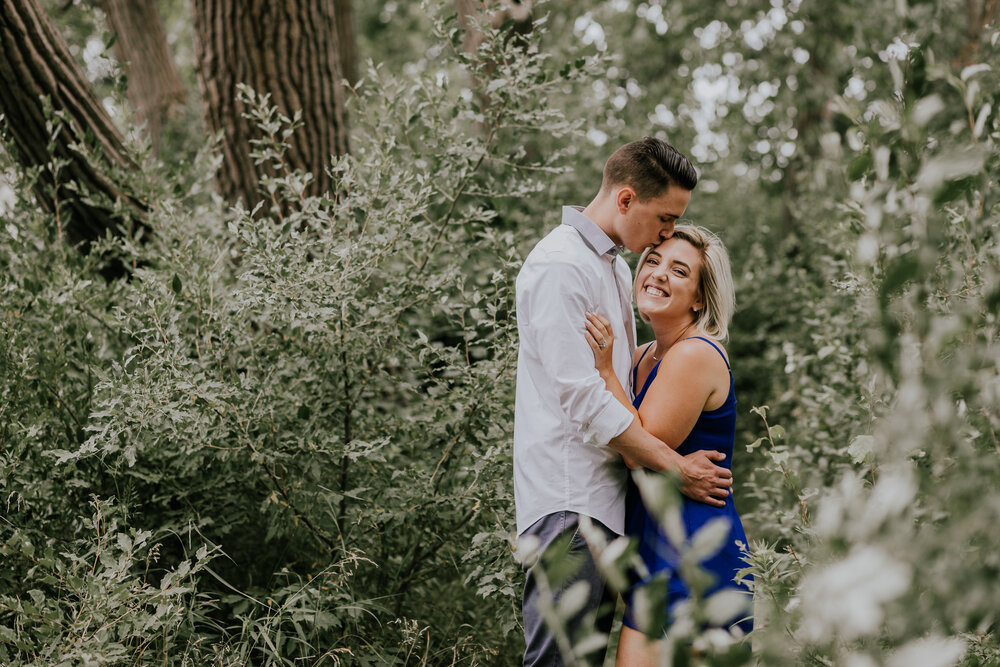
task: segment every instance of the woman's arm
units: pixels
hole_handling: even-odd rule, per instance
[[[685,341],[675,344],[662,359],[655,379],[651,384],[638,411],[633,407],[612,368],[611,355],[614,338],[610,324],[603,316],[588,313],[586,335],[595,359],[595,365],[610,392],[638,417],[643,428],[675,450],[690,433],[706,405],[714,395],[725,387],[727,394],[729,373],[722,358],[710,347],[699,341]],[[598,341],[604,341],[605,347],[601,348]]]
[[[645,409],[652,393],[659,394],[660,376],[664,374],[662,367],[643,400],[642,409],[636,413],[612,368],[611,360],[614,338],[609,322],[600,316],[588,315],[586,337],[594,354],[595,364],[609,391],[625,406],[636,414],[636,418],[626,431],[612,439],[609,446],[618,451],[629,468],[646,467],[659,471],[674,469],[681,473],[683,494],[691,499],[718,507],[723,506],[733,480],[731,472],[712,463],[724,460],[725,455],[720,452],[700,450],[682,457],[674,451],[690,431],[701,409],[696,414],[682,437],[667,440],[644,428],[643,419],[655,421]],[[686,391],[684,383],[676,385]],[[598,340],[606,344],[604,348],[600,347]],[[676,429],[669,429],[672,434],[676,435]],[[634,456],[625,453],[630,451]]]
[[[663,357],[656,376],[650,385],[639,409],[639,413],[643,428],[675,449],[688,437],[702,413],[722,389],[728,396],[729,382],[729,372],[722,358],[713,348],[702,341],[691,340],[675,343]]]
[[[614,371],[612,364],[612,356],[614,340],[614,335],[611,329],[610,322],[601,316],[593,313],[587,313],[586,332],[586,338],[594,355],[596,367],[607,388],[619,402],[631,411],[636,417],[640,417],[639,413],[633,405]],[[604,341],[603,349],[598,341]]]
[[[587,313],[587,325],[586,337],[594,355],[596,367],[607,388],[620,403],[631,411],[635,417],[641,421],[639,413],[633,405],[614,371],[612,364],[612,357],[614,338],[610,322],[601,316],[593,313]],[[629,456],[622,454],[623,461],[629,469],[634,469],[644,467]],[[598,340],[604,342],[604,348],[599,345]]]

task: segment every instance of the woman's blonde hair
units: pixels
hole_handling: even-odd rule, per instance
[[[695,323],[700,332],[719,341],[725,341],[728,336],[728,328],[735,309],[735,292],[728,253],[723,243],[715,234],[701,226],[689,224],[677,224],[672,238],[687,241],[700,252],[702,263],[699,273],[698,292],[705,306],[695,313]],[[636,280],[633,286],[633,299],[638,294],[638,274],[654,246],[645,250],[640,257],[636,272]],[[640,313],[644,321],[649,320]]]

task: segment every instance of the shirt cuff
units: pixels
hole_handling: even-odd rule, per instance
[[[584,443],[593,446],[606,446],[610,440],[624,432],[630,425],[635,417],[632,412],[617,400],[613,398],[605,408],[588,423],[583,424],[580,429],[583,436]]]

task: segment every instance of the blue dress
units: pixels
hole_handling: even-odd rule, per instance
[[[648,513],[635,484],[630,477],[627,484],[626,503],[626,534],[639,540],[639,555],[651,575],[641,580],[636,575],[626,596],[627,607],[624,623],[634,629],[648,632],[650,627],[642,628],[633,617],[633,598],[638,589],[645,586],[658,599],[666,598],[666,609],[654,610],[654,628],[662,622],[662,632],[669,628],[673,606],[690,596],[687,585],[675,570],[681,559],[677,546],[671,543],[654,517]],[[722,516],[729,520],[730,533],[720,551],[700,564],[714,579],[705,594],[705,598],[724,588],[731,588],[748,593],[748,606],[750,592],[745,584],[737,585],[733,580],[737,571],[745,567],[737,541],[748,545],[731,493],[721,508],[691,500],[682,496],[682,517],[688,539],[711,519]],[[703,411],[690,433],[676,451],[683,456],[699,450],[713,450],[725,453],[726,459],[716,464],[731,470],[735,436],[736,402],[730,367],[730,391],[723,405],[716,409]],[[751,631],[753,623],[748,611],[733,618],[725,627],[736,625],[745,633]],[[633,401],[637,410],[658,370],[658,361]],[[718,346],[703,337],[694,337],[709,343],[725,358]],[[633,370],[633,386],[637,378],[638,362]]]

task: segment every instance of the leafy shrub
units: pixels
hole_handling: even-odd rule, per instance
[[[563,170],[559,150],[527,155],[530,137],[557,138],[577,129],[542,102],[587,73],[575,66],[559,77],[538,48],[492,28],[476,55],[461,52],[461,36],[447,20],[437,20],[438,37],[448,46],[445,76],[433,68],[405,78],[374,67],[356,88],[354,152],[330,164],[338,187],[320,198],[301,195],[309,176],[284,167],[285,142],[298,125],[250,89],[241,93],[267,138],[256,145],[256,158],[278,174],[261,182],[270,202],[252,211],[225,208],[203,187],[215,158],[207,151],[180,184],[150,169],[150,234],[140,242],[111,236],[86,259],[59,244],[52,219],[34,211],[26,194],[6,218],[0,261],[3,267],[4,452],[2,486],[10,495],[3,545],[14,561],[4,576],[3,644],[10,660],[32,661],[52,654],[52,646],[71,646],[75,608],[66,603],[39,612],[53,617],[38,627],[25,601],[36,596],[38,567],[22,546],[31,543],[53,556],[52,570],[72,570],[81,582],[50,581],[45,599],[72,599],[79,586],[91,586],[88,605],[141,611],[163,596],[146,575],[168,578],[187,567],[182,618],[105,614],[103,634],[66,659],[97,663],[160,661],[182,664],[313,663],[377,664],[506,661],[519,652],[516,614],[520,572],[509,558],[509,457],[515,329],[510,313],[522,234],[513,219],[537,218],[532,196],[543,188],[543,176]],[[91,554],[114,554],[79,512],[91,499],[115,506],[117,533],[156,553],[150,564],[122,545],[115,588],[96,587],[108,573],[81,569]],[[91,278],[88,266],[103,250],[133,259],[131,276],[109,284]],[[472,82],[472,96],[449,87],[451,76]],[[136,628],[156,630],[155,651]],[[31,175],[21,172],[17,192],[28,193]],[[74,551],[63,553],[61,539],[73,539]]]

